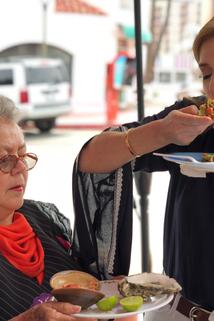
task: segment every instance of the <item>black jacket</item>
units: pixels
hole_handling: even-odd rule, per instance
[[[69,220],[63,216],[53,204],[25,200],[24,205],[18,210],[26,217],[34,231],[42,243],[45,255],[45,273],[43,282],[40,286],[35,278],[30,278],[18,270],[5,259],[4,256],[0,255],[0,321],[6,321],[14,317],[28,309],[33,302],[34,298],[42,293],[52,291],[49,282],[52,275],[59,271],[75,269],[76,270],[81,270],[80,266],[72,259],[71,254],[72,244],[69,248],[68,244],[72,242]]]

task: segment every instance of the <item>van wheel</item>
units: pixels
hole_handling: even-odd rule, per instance
[[[46,119],[36,120],[35,123],[36,127],[41,131],[39,132],[49,132],[55,125],[55,120],[57,119],[53,118],[49,118],[51,119]]]

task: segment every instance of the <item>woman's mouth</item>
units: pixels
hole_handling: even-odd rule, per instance
[[[24,189],[23,185],[15,185],[17,186],[12,186],[14,187],[10,188],[10,190],[18,192],[23,192],[24,190]]]

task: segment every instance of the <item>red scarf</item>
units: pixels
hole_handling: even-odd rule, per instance
[[[0,226],[0,251],[3,256],[16,268],[26,275],[32,278],[36,277],[39,284],[43,284],[42,283],[44,276],[44,251],[41,242],[34,232],[32,228],[22,213],[15,212],[13,223],[7,226]]]

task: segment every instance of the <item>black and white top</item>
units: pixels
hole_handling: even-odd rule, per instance
[[[128,272],[129,265],[131,237],[131,224],[132,208],[128,205],[133,194],[132,187],[132,172],[142,171],[146,172],[169,171],[170,179],[166,208],[164,228],[164,245],[163,266],[166,274],[176,279],[182,287],[182,295],[186,298],[208,310],[214,310],[214,280],[213,276],[214,266],[214,213],[213,206],[214,184],[214,173],[207,173],[206,178],[194,178],[181,175],[179,165],[165,160],[150,153],[137,158],[132,167],[127,164],[114,172],[106,174],[98,174],[82,173],[78,171],[78,158],[74,170],[74,196],[76,216],[76,222],[74,238],[76,249],[80,256],[86,251],[89,243],[91,249],[88,253],[91,260],[85,261],[86,266],[96,262],[102,274]],[[168,145],[158,151],[161,153],[184,152],[207,152],[214,153],[214,127],[211,126],[187,146]],[[171,111],[192,105],[200,106],[207,99],[203,96],[191,98],[185,98],[155,115],[147,117],[140,122],[127,123],[120,127],[110,129],[120,131],[124,128],[133,128],[163,118]],[[84,235],[81,231],[82,225],[84,229]]]
[[[41,241],[45,255],[45,273],[42,285],[39,285],[36,278],[31,279],[13,266],[0,254],[0,321],[6,321],[30,308],[34,298],[44,292],[50,292],[49,280],[54,273],[64,270],[76,269],[80,270],[79,265],[72,260],[68,249],[65,249],[58,240],[57,236],[71,242],[71,231],[68,219],[63,216],[53,204],[50,204],[26,200],[23,206],[19,211],[24,215]]]

